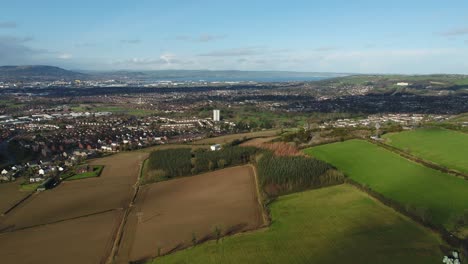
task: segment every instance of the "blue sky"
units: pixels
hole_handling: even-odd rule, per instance
[[[107,70],[126,69],[140,70],[151,69],[190,69],[285,70],[329,72],[380,73],[468,73],[468,1],[435,1],[431,0],[353,1],[305,1],[290,0],[286,1],[242,0],[235,1],[175,0],[96,0],[92,1],[40,0],[0,0],[0,65],[47,64],[73,69]]]

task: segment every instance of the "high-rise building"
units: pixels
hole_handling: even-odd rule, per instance
[[[213,121],[217,122],[220,121],[220,110],[213,110]]]

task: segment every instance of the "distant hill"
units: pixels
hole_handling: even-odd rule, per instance
[[[156,81],[168,80],[169,81],[198,81],[202,80],[209,81],[246,81],[269,82],[294,81],[310,81],[328,78],[341,77],[351,75],[344,73],[298,72],[288,71],[248,71],[226,70],[215,71],[209,70],[170,70],[136,71],[125,70],[113,71],[72,71],[63,69],[58,67],[42,65],[31,65],[27,66],[0,66],[0,81],[39,81],[74,80],[78,79],[83,80],[104,80],[113,79],[117,80]]]
[[[88,75],[63,69],[58,67],[41,65],[28,65],[26,66],[0,66],[0,81],[43,81],[66,80],[84,79],[88,78]]]

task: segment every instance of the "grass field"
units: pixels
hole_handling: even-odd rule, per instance
[[[440,263],[443,255],[439,247],[443,242],[434,234],[388,208],[349,185],[342,185],[333,187],[293,194],[281,197],[270,206],[272,219],[272,225],[266,229],[225,238],[217,244],[215,240],[160,258],[155,259],[154,263],[207,263],[291,263],[295,264],[324,263],[403,263],[425,263]]]
[[[393,200],[404,206],[410,205],[430,216],[430,222],[442,225],[449,230],[453,230],[455,220],[468,210],[468,181],[423,166],[407,160],[396,154],[365,141],[357,140],[352,140],[343,142],[319,146],[305,150],[306,153],[334,165],[352,179]]]
[[[387,141],[387,143],[420,158],[430,161],[448,168],[457,170],[468,174],[468,134],[458,132],[450,130],[438,128],[427,128],[396,133],[387,134],[383,136]]]

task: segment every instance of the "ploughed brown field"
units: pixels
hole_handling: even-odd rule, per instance
[[[257,146],[257,145],[269,142],[279,137],[277,136],[271,136],[273,137],[268,137],[254,138],[240,144],[240,146]]]
[[[277,134],[281,131],[279,130],[266,130],[264,131],[259,131],[255,132],[245,133],[234,134],[216,137],[203,139],[201,140],[195,141],[194,144],[222,144],[229,143],[237,139],[238,140],[245,139],[243,138],[249,139],[261,137],[272,137],[277,136]]]
[[[198,243],[208,239],[215,239],[215,227],[219,227],[223,235],[242,231],[255,229],[263,225],[262,211],[258,203],[254,172],[252,166],[239,166],[194,176],[157,183],[141,187],[134,205],[126,223],[123,239],[117,258],[118,263],[141,260],[156,256],[159,250],[163,254],[190,246],[194,236]]]
[[[19,188],[19,182],[11,182],[9,183],[4,183],[0,184],[0,215],[4,213],[12,207],[31,193],[32,192],[20,191]]]
[[[54,189],[35,194],[5,216],[0,217],[0,249],[1,263],[100,263],[102,259],[109,255],[117,228],[122,219],[124,210],[128,207],[133,196],[135,184],[138,178],[140,165],[149,154],[141,152],[133,152],[119,154],[92,161],[91,164],[106,165],[100,177],[64,182]],[[21,247],[16,243],[22,243]]]
[[[104,263],[112,245],[113,237],[120,223],[119,220],[123,215],[122,211],[115,210],[108,212],[86,217],[79,218],[50,225],[45,225],[13,232],[0,234],[0,253],[1,263],[9,264],[24,263],[65,263],[69,264],[98,263]]]

